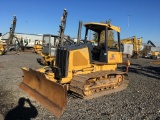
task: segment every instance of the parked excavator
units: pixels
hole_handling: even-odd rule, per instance
[[[157,46],[150,40],[148,40],[147,44],[151,44],[154,48],[155,47]]]
[[[36,70],[31,69],[23,68],[22,69],[24,76],[23,80],[19,85],[21,89],[22,89],[37,100],[58,118],[62,115],[66,107],[67,103],[67,91],[71,91],[72,94],[85,99],[90,99],[104,95],[106,95],[123,90],[127,88],[129,82],[128,75],[128,67],[131,63],[129,61],[123,62],[122,59],[122,55],[120,43],[120,28],[107,23],[90,22],[83,25],[86,29],[85,34],[85,38],[83,43],[80,43],[80,38],[76,44],[65,45],[63,39],[60,40],[60,44],[56,49],[56,55],[55,64],[49,68],[45,68]],[[111,30],[116,31],[117,33],[118,44],[119,48],[112,49],[108,47],[108,31]],[[93,47],[93,45],[87,41],[89,30],[91,30],[98,33],[98,45]],[[126,71],[118,71],[117,68],[120,63],[126,66]],[[100,35],[102,31],[105,31],[105,38],[104,43],[100,43]],[[80,29],[78,36],[80,37]]]
[[[138,39],[137,40],[136,36],[134,36],[130,38],[123,39],[119,42],[121,42],[121,45],[126,44],[133,44],[133,53],[131,57],[135,59],[137,59],[139,56],[139,51],[141,50],[142,44],[142,37]]]

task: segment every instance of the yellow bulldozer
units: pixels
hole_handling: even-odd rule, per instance
[[[27,92],[31,96],[35,98],[38,101],[57,117],[59,118],[63,113],[66,107],[67,103],[67,91],[71,91],[72,94],[85,99],[91,99],[123,90],[127,88],[129,82],[128,75],[128,67],[131,63],[129,61],[123,62],[122,59],[122,55],[120,43],[120,28],[107,23],[106,24],[102,23],[90,22],[83,25],[86,29],[85,34],[85,38],[83,43],[78,42],[77,44],[67,45],[63,45],[63,41],[59,41],[62,43],[56,49],[56,56],[55,63],[52,67],[35,70],[31,69],[23,68],[22,69],[24,76],[23,81],[19,84],[20,88]],[[108,47],[108,34],[107,34],[109,30],[117,31],[119,49],[113,48]],[[90,29],[98,34],[98,45],[93,47],[91,43],[87,42],[87,37]],[[118,71],[117,68],[120,63],[126,66],[126,71]],[[102,31],[105,31],[105,38],[104,43],[100,43],[100,35]]]
[[[55,63],[56,53],[57,47],[58,47],[60,43],[59,44],[60,38],[60,36],[49,34],[44,34],[43,36],[42,49],[40,53],[40,54],[42,57],[42,59],[38,62],[42,62],[40,63],[46,66],[49,66]],[[72,40],[68,40],[66,35],[65,38],[66,39],[69,41],[70,41]],[[66,44],[69,42],[65,41],[65,45]]]
[[[44,34],[43,36],[42,47],[43,47],[40,54],[42,57],[41,62],[40,60],[41,64],[48,66],[52,65],[53,63],[54,65],[55,59],[57,45],[56,47],[56,41],[58,38],[58,36],[49,34]]]

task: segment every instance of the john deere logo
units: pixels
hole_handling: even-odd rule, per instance
[[[111,54],[111,58],[110,56],[109,60],[115,60],[114,54]]]

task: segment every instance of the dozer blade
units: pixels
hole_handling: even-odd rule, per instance
[[[31,69],[27,70],[22,68],[23,74],[24,72],[24,77],[22,83],[20,83],[19,87],[29,94],[31,96],[37,100],[39,102],[45,107],[58,118],[62,115],[66,107],[67,103],[67,92],[66,88],[59,84],[51,81],[47,79],[43,73]]]

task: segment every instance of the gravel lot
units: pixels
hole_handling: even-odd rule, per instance
[[[93,99],[89,101],[78,98],[74,98],[69,93],[68,98],[68,104],[66,109],[64,113],[59,120],[71,120],[84,119],[88,120],[91,119],[95,120],[99,119],[106,120],[160,120],[160,65],[154,65],[148,62],[152,60],[140,58],[138,59],[128,59],[131,61],[131,65],[129,69],[129,76],[130,80],[128,88],[126,90],[109,95]],[[30,115],[34,113],[28,112],[24,114],[25,118],[29,117],[35,120],[53,120],[58,119],[47,110],[18,87],[19,84],[22,80],[22,75],[21,67],[30,67],[36,69],[42,66],[37,63],[36,59],[41,57],[39,55],[32,53],[27,52],[25,53],[20,53],[20,55],[8,55],[0,56],[0,120],[11,114],[17,115],[23,113],[22,108],[17,112],[17,107],[19,99],[22,97],[28,98],[38,111],[38,114]],[[24,106],[29,106],[26,102]]]

